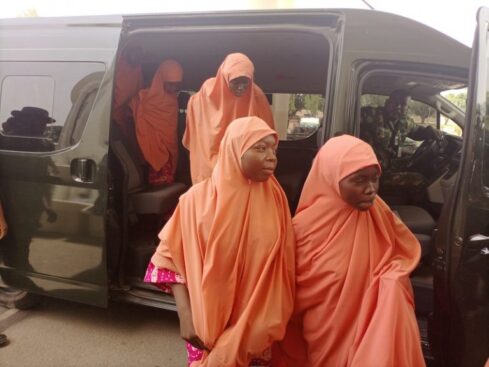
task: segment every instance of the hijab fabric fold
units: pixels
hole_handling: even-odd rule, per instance
[[[254,66],[248,57],[240,53],[234,53],[227,56],[218,71],[216,76],[205,81],[200,90],[190,98],[187,110],[187,124],[182,144],[190,151],[190,159],[192,180],[194,184],[209,177],[216,162],[220,143],[229,124],[237,118],[249,116],[256,116],[264,120],[270,127],[274,128],[273,116],[267,99],[262,90],[253,82]],[[249,78],[251,82],[244,96],[236,97],[229,88],[229,82],[233,79],[243,76]]]
[[[414,312],[413,294],[409,276],[418,264],[420,257],[420,247],[416,238],[378,196],[368,211],[360,211],[352,207],[343,200],[340,193],[339,184],[342,179],[363,168],[374,165],[380,168],[374,152],[368,144],[351,136],[345,135],[331,139],[320,149],[305,183],[293,224],[297,242],[296,297],[294,317],[288,328],[287,335],[281,346],[290,366],[341,367],[424,366],[419,333]]]
[[[216,164],[211,177],[192,187],[186,194],[182,195],[176,211],[159,235],[161,241],[151,261],[158,267],[175,271],[185,278],[189,293],[194,325],[197,334],[210,350],[201,361],[192,363],[192,367],[200,366],[221,367],[246,367],[253,357],[258,356],[284,335],[287,322],[293,310],[295,245],[287,200],[274,176],[263,182],[250,181],[241,172],[241,157],[253,144],[267,136],[277,134],[262,120],[255,117],[246,117],[235,120],[228,128],[222,141]]]
[[[173,178],[177,165],[178,147],[177,134],[178,112],[178,103],[176,94],[167,92],[164,88],[164,82],[178,82],[182,81],[183,71],[179,63],[174,60],[165,60],[158,68],[153,78],[150,88],[141,90],[131,101],[131,106],[133,113],[135,122],[137,141],[145,159],[156,172],[160,171],[168,163],[171,167],[171,172],[170,174]]]
[[[125,138],[131,138],[134,134],[133,122],[132,121],[133,116],[129,105],[132,99],[143,86],[143,80],[141,66],[139,65],[130,65],[126,59],[125,52],[128,52],[126,48],[118,59],[115,76],[114,91],[114,97],[112,115],[113,118]]]

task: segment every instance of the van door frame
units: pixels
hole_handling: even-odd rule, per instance
[[[466,119],[464,130],[464,142],[460,167],[452,195],[442,216],[435,240],[434,274],[435,308],[434,314],[429,324],[429,331],[433,353],[438,363],[443,366],[482,366],[486,361],[489,342],[489,297],[489,227],[489,191],[483,182],[482,175],[485,165],[489,163],[484,155],[484,150],[489,142],[488,124],[489,120],[489,95],[488,74],[489,58],[489,8],[481,8],[478,13],[478,25],[475,36],[472,56]]]

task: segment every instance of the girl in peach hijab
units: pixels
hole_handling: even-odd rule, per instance
[[[252,365],[269,366],[271,344],[283,337],[293,306],[294,284],[294,240],[290,216],[286,198],[273,174],[277,162],[275,154],[277,135],[264,121],[256,117],[247,117],[235,120],[229,127],[222,141],[217,162],[211,177],[194,186],[182,196],[176,210],[159,235],[161,241],[149,265],[145,280],[157,284],[163,289],[171,288],[176,299],[182,338],[188,342],[187,347],[191,367],[205,366],[212,367],[242,367]]]
[[[363,141],[348,135],[344,135],[329,140],[321,149],[316,157],[304,186],[293,224],[297,240],[297,264],[295,316],[290,324],[282,347],[289,366],[316,367],[351,367],[424,366],[419,333],[414,312],[413,292],[410,284],[409,275],[417,266],[420,256],[420,245],[414,236],[377,195],[380,167],[372,148]]]
[[[143,86],[143,78],[141,68],[142,48],[138,46],[126,46],[117,61],[114,86],[114,96],[112,113],[112,117],[121,132],[126,139],[132,139],[134,135],[134,128],[132,120],[132,113],[129,104],[131,100]]]
[[[178,152],[177,131],[178,109],[177,95],[179,84],[182,80],[183,72],[180,64],[173,60],[166,60],[158,68],[153,78],[150,88],[142,90],[132,99],[131,106],[134,116],[137,140],[142,153],[149,166],[149,183],[154,186],[173,183],[176,169]]]
[[[248,116],[257,116],[264,120],[270,127],[274,128],[273,116],[267,99],[263,92],[253,81],[254,65],[248,57],[240,53],[234,53],[227,56],[218,71],[216,76],[205,81],[201,88],[189,101],[187,111],[187,125],[183,140],[183,144],[190,152],[191,177],[194,184],[201,181],[210,176],[217,159],[220,142],[229,124],[236,118]]]

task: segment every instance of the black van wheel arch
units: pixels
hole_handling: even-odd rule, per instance
[[[9,308],[15,308],[23,310],[32,308],[38,305],[40,301],[41,297],[36,294],[30,293],[24,290],[7,287],[0,287],[0,305]]]

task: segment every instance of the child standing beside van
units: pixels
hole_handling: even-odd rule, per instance
[[[293,308],[294,288],[294,240],[289,209],[285,195],[273,174],[277,161],[275,154],[279,136],[264,121],[256,117],[244,117],[231,122],[222,140],[218,158],[211,177],[195,185],[181,197],[176,210],[159,235],[161,241],[148,267],[145,280],[165,290],[171,288],[176,299],[182,338],[187,341],[188,360],[192,367],[202,366],[217,367],[256,366],[269,366],[271,362],[271,346],[273,342],[282,339]]]

